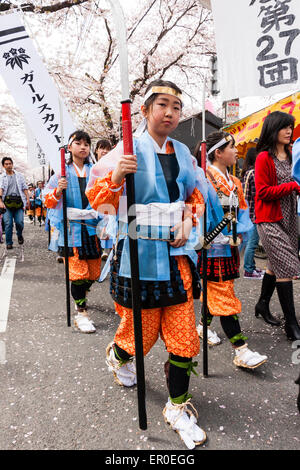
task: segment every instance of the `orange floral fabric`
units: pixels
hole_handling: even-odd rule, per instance
[[[198,189],[199,188],[195,188],[193,192],[188,198],[185,205],[185,210],[186,216],[192,216],[193,220],[193,225],[194,225],[198,224],[194,217],[200,217],[203,215],[205,206],[205,202],[203,197],[201,193]]]
[[[247,203],[244,196],[242,185],[240,181],[236,176],[230,175],[230,177],[237,189],[237,193],[239,201],[239,208],[243,210],[247,209],[248,207]],[[230,189],[226,180],[219,172],[212,167],[210,166],[208,169],[217,183],[221,182],[220,186],[223,193],[227,195],[228,197],[230,194]],[[216,190],[216,186],[215,185],[208,176],[215,190]]]
[[[36,217],[39,217],[43,215],[44,216],[46,216],[47,211],[46,210],[46,209],[39,206],[37,206],[35,210],[35,213]]]
[[[214,316],[229,316],[241,313],[241,304],[240,300],[236,296],[234,290],[234,280],[229,280],[225,281],[218,282],[208,281],[207,284],[207,304],[210,314]],[[202,300],[202,294],[201,296],[201,302]]]
[[[56,187],[55,189],[47,194],[46,194],[44,203],[47,208],[50,209],[55,209],[58,203],[61,196],[57,197],[56,194],[56,189],[57,191]]]
[[[93,281],[97,280],[100,276],[101,270],[101,257],[95,259],[79,260],[78,250],[75,246],[73,249],[74,256],[69,257],[69,273],[70,281],[83,280],[89,280]]]
[[[102,178],[101,177],[97,178],[93,186],[88,190],[86,192],[87,197],[93,209],[98,210],[99,206],[103,207],[102,208],[101,212],[110,214],[115,215],[118,209],[120,196],[122,195],[124,187],[124,181],[119,185],[114,184],[111,180],[112,171]],[[102,209],[105,207],[105,210]]]
[[[179,356],[188,358],[196,356],[199,352],[200,344],[199,337],[196,330],[196,324],[192,291],[192,276],[188,260],[183,256],[176,257],[184,286],[187,291],[188,299],[186,303],[161,308],[147,309],[142,309],[142,319],[143,341],[144,355],[147,354],[160,336],[165,343],[168,352]],[[135,355],[135,350],[134,331],[132,309],[123,307],[115,303],[116,312],[120,315],[121,321],[115,336],[114,341],[124,350],[131,355]]]

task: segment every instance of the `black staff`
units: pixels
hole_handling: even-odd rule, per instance
[[[147,422],[145,398],[145,382],[144,365],[143,342],[141,311],[141,300],[139,276],[138,249],[136,234],[135,192],[134,189],[134,175],[129,173],[126,177],[128,228],[131,274],[132,305],[134,325],[135,349],[137,380],[138,411],[139,417],[139,425],[142,430],[147,429]],[[119,1],[115,0],[110,0],[111,8],[113,15],[118,39],[119,57],[121,77],[122,99],[122,121],[123,141],[124,155],[133,155],[133,144],[131,114],[131,101],[129,96],[128,57],[127,49],[125,19]]]
[[[207,249],[204,244],[202,251],[202,271],[203,275],[202,280],[203,302],[202,303],[203,307],[202,312],[203,338],[203,374],[206,378],[208,375],[208,352],[207,329],[207,266]],[[207,141],[203,140],[201,144],[201,166],[205,174],[206,172],[206,142]],[[203,235],[205,241],[207,234],[207,211],[205,206],[203,221]],[[206,139],[204,135],[205,123],[205,110],[202,114],[202,120],[204,120],[203,131],[203,139]]]
[[[68,227],[67,212],[67,208],[66,189],[63,189],[62,193],[63,203],[63,213],[64,235],[64,244],[65,266],[65,273],[66,295],[67,321],[67,326],[71,326],[70,303],[70,296],[69,273],[69,258],[68,235]],[[60,147],[61,161],[61,177],[66,179],[65,158],[65,147]]]

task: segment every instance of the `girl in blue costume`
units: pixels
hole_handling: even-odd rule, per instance
[[[192,357],[199,353],[199,340],[196,328],[193,300],[193,292],[198,297],[200,293],[196,270],[197,257],[194,247],[198,242],[197,217],[203,214],[206,185],[203,173],[185,145],[168,136],[177,127],[181,113],[182,105],[181,90],[171,82],[156,80],[147,88],[142,111],[146,126],[140,136],[134,139],[134,156],[122,155],[123,147],[122,143],[95,165],[87,191],[87,195],[93,208],[103,213],[110,207],[117,212],[117,234],[115,238],[114,256],[111,269],[111,294],[115,302],[115,309],[122,319],[114,339],[107,349],[107,363],[119,385],[132,386],[137,382],[133,360],[135,351],[131,295],[128,229],[124,199],[126,190],[124,177],[129,173],[135,173],[135,189],[143,333],[143,354],[147,354],[160,335],[170,355],[165,367],[169,392],[169,399],[163,411],[165,419],[191,449],[205,441],[205,432],[196,425],[196,417],[188,410],[189,398],[188,391],[190,374],[193,369]]]
[[[54,174],[50,179],[45,189],[45,204],[49,211],[49,216],[51,227],[55,227],[58,231],[58,254],[64,257],[64,233],[62,199],[62,191],[66,188],[67,210],[67,216],[69,220],[68,235],[69,259],[69,267],[71,286],[71,293],[75,302],[76,314],[74,320],[75,327],[82,333],[95,333],[95,327],[89,318],[86,308],[86,295],[94,281],[99,278],[101,266],[101,247],[96,232],[96,228],[98,221],[98,213],[91,209],[85,193],[86,186],[89,179],[92,164],[89,159],[91,141],[89,135],[85,132],[80,130],[71,134],[69,138],[68,149],[70,153],[70,159],[66,167],[66,178],[61,178],[59,174]]]
[[[223,330],[235,349],[234,364],[240,367],[255,368],[267,361],[267,356],[251,351],[245,342],[247,338],[242,334],[237,314],[241,314],[241,303],[234,293],[234,279],[239,278],[239,254],[238,247],[233,244],[233,226],[225,228],[222,232],[214,241],[208,250],[207,281],[208,325],[212,320],[213,316],[219,316]],[[227,213],[232,213],[237,222],[236,225],[237,241],[246,238],[247,234],[252,227],[252,223],[249,216],[249,210],[245,200],[241,183],[239,179],[229,174],[228,168],[236,163],[237,151],[235,147],[235,142],[232,136],[222,131],[210,133],[207,137],[207,149],[208,159],[210,164],[207,169],[208,187],[208,196],[207,211],[210,215],[208,226],[208,231],[212,231]],[[211,345],[219,344],[220,340],[216,334],[208,328],[208,340]],[[203,278],[202,261],[202,252],[199,254],[199,268],[200,274]],[[203,328],[201,322],[197,329],[200,335],[202,335]]]

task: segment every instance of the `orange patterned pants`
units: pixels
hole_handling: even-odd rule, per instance
[[[236,296],[234,290],[234,280],[228,280],[219,282],[207,281],[207,303],[210,314],[214,316],[228,316],[237,314],[241,313],[241,304],[240,300]]]
[[[142,320],[143,342],[144,356],[148,353],[153,345],[155,344],[160,335],[166,346],[168,352],[183,357],[191,358],[198,354],[200,346],[199,338],[196,329],[193,295],[192,294],[192,277],[190,267],[187,259],[183,255],[176,258],[188,299],[186,303],[176,305],[167,307],[142,310]],[[134,331],[132,309],[127,308],[115,303],[116,312],[120,315],[121,321],[114,339],[118,346],[131,355],[135,355]]]
[[[46,217],[47,212],[46,208],[43,208],[39,206],[37,206],[35,210],[35,214],[37,218],[38,217],[42,216]]]
[[[96,280],[100,277],[101,269],[101,257],[94,259],[80,260],[79,257],[77,247],[73,247],[74,256],[69,257],[69,273],[70,281],[83,280],[85,279],[90,280]]]

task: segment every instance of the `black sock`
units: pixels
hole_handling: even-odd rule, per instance
[[[213,317],[209,311],[208,307],[207,309],[207,326],[210,326],[212,322],[213,318]],[[201,324],[203,324],[203,313],[204,309],[202,305],[201,312]]]
[[[187,394],[189,386],[190,376],[187,372],[188,372],[188,367],[181,367],[169,361],[173,361],[184,364],[186,365],[192,361],[192,358],[185,358],[171,354],[170,355],[169,360],[166,364],[165,369],[167,381],[167,385],[169,390],[169,394],[172,400]]]
[[[245,344],[245,339],[247,339],[246,337],[242,335],[239,321],[237,315],[233,315],[229,316],[220,316],[220,321],[224,332],[230,341],[235,347],[239,347]]]
[[[80,280],[78,281],[72,281],[71,284],[71,293],[74,300],[77,305],[81,308],[85,308],[86,306],[86,292],[90,286],[91,281],[85,280]]]
[[[126,352],[126,351],[121,348],[115,343],[114,342],[113,348],[117,359],[119,359],[123,361],[128,361],[133,357]]]

